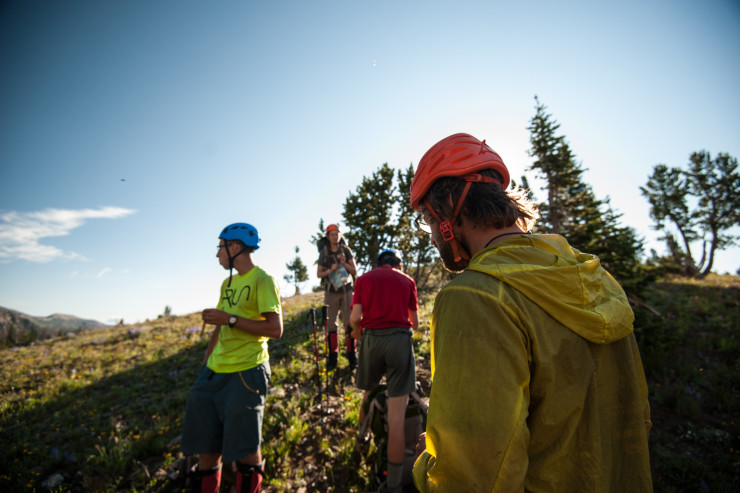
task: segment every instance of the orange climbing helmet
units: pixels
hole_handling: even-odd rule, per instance
[[[327,237],[329,233],[330,232],[334,230],[339,231],[339,228],[337,224],[330,224],[326,227],[325,234]]]
[[[509,186],[510,176],[507,168],[500,156],[486,144],[485,140],[481,141],[471,135],[463,133],[458,133],[445,138],[438,142],[427,151],[420,161],[411,184],[411,205],[413,209],[418,210],[424,197],[432,184],[441,177],[458,177],[469,182],[484,181],[476,172],[485,169],[491,169],[497,171],[502,177],[501,188],[505,189]]]
[[[439,231],[444,241],[450,243],[456,262],[462,259],[469,260],[470,256],[460,245],[453,232],[453,227],[472,183],[477,182],[491,183],[496,181],[504,190],[509,186],[510,176],[507,168],[500,156],[485,143],[468,134],[458,133],[441,140],[427,151],[420,161],[411,184],[410,202],[413,210],[419,210],[423,199],[429,211],[439,224]],[[424,197],[433,183],[442,177],[456,177],[467,182],[458,200],[451,218],[442,220]],[[503,177],[500,181],[477,172],[487,169],[496,170]]]

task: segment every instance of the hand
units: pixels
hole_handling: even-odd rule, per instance
[[[425,432],[420,434],[416,447],[415,452],[415,459],[419,457],[426,449],[426,444],[425,440],[426,434]]]
[[[346,259],[345,255],[343,253],[338,255],[337,254],[337,258],[341,264],[345,263]]]
[[[334,262],[331,267],[330,271],[335,271],[338,267],[338,263]]]
[[[351,337],[357,340],[359,340],[361,337],[361,328],[357,328],[359,329],[353,329],[351,333]]]
[[[205,309],[202,313],[202,317],[203,321],[207,324],[218,325],[224,325],[228,324],[229,314],[221,310],[215,309]]]

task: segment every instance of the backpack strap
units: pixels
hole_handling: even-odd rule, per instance
[[[373,397],[369,404],[369,408],[365,415],[365,419],[361,425],[359,433],[359,437],[364,437],[367,433],[372,424],[373,419],[376,411],[381,413],[386,411],[387,404],[387,397],[385,401],[386,406],[382,406],[377,396],[382,393],[378,391]],[[381,392],[387,396],[387,390],[384,390]]]

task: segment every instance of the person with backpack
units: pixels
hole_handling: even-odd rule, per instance
[[[326,229],[324,238],[319,243],[319,256],[317,270],[317,277],[321,279],[325,287],[324,303],[327,307],[327,343],[328,347],[327,366],[327,371],[333,371],[338,365],[338,326],[337,319],[341,311],[345,334],[346,355],[351,369],[355,368],[357,364],[355,341],[350,335],[349,320],[350,309],[353,291],[353,279],[356,274],[356,267],[351,249],[347,246],[342,237],[337,224],[330,224]]]
[[[358,277],[353,297],[350,323],[353,329],[352,336],[360,341],[357,386],[365,391],[360,411],[360,422],[364,422],[364,408],[371,391],[379,385],[382,378],[386,374],[388,399],[387,406],[388,437],[387,450],[387,479],[379,491],[399,493],[403,490],[403,467],[405,451],[404,425],[406,408],[409,394],[415,390],[415,363],[412,339],[412,330],[418,330],[418,306],[416,282],[402,271],[402,262],[396,249],[385,249],[378,255],[378,267]]]
[[[422,492],[467,491],[652,492],[648,440],[651,425],[646,381],[633,329],[634,316],[624,291],[595,256],[577,251],[560,235],[530,233],[539,214],[524,189],[509,190],[509,172],[500,156],[485,143],[468,134],[454,134],[433,145],[420,160],[411,185],[411,206],[420,213],[416,224],[430,235],[447,270],[460,273],[437,293],[430,326],[432,383],[425,435],[420,438],[413,474],[416,486]]]
[[[199,454],[198,470],[194,474],[202,492],[218,492],[220,487],[222,462],[237,462],[236,493],[259,493],[264,473],[264,463],[261,452],[261,429],[270,374],[268,339],[279,339],[283,332],[283,325],[279,289],[273,277],[254,264],[251,254],[259,248],[261,239],[256,228],[248,223],[234,223],[225,228],[220,232],[217,257],[221,266],[230,271],[229,277],[222,282],[217,308],[203,310],[202,317],[204,324],[215,325],[206,352],[203,365],[189,393],[181,444],[182,451],[187,454]]]

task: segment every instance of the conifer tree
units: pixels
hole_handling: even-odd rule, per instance
[[[308,275],[307,268],[299,256],[299,247],[295,246],[295,252],[296,256],[291,262],[286,264],[286,268],[290,273],[283,276],[286,282],[293,284],[295,288],[295,295],[300,295],[300,283],[308,280]]]
[[[687,169],[671,168],[664,164],[656,165],[645,186],[639,189],[651,205],[650,214],[655,222],[655,228],[662,232],[672,257],[679,262],[681,272],[690,276],[704,277],[711,271],[716,250],[735,244],[739,237],[730,232],[740,221],[740,176],[737,159],[721,152],[714,160],[708,151],[691,153]],[[694,258],[691,244],[698,240],[702,241],[702,254],[698,263]],[[671,225],[679,234],[683,251],[670,230]]]
[[[413,178],[414,170],[412,165],[395,173],[389,164],[385,163],[369,177],[363,177],[362,182],[345,200],[343,218],[348,229],[346,235],[348,241],[355,255],[355,262],[359,270],[366,271],[376,266],[378,253],[386,248],[396,248],[402,252],[406,272],[416,280],[419,289],[423,289],[431,273],[438,262],[432,254],[433,249],[429,235],[416,231],[413,224],[414,212],[410,206],[410,184]]]
[[[536,231],[563,235],[574,248],[597,256],[610,273],[620,281],[624,288],[638,293],[650,281],[638,260],[644,244],[637,236],[633,228],[622,226],[620,222],[621,214],[614,211],[608,197],[604,200],[597,199],[590,185],[583,180],[584,169],[576,162],[575,156],[564,136],[556,134],[561,125],[546,112],[546,108],[535,95],[536,113],[529,125],[531,147],[529,154],[535,159],[529,169],[536,172],[543,181],[547,199],[539,204],[541,216]]]
[[[686,275],[693,276],[699,273],[691,251],[691,243],[699,238],[696,229],[695,221],[687,202],[688,180],[686,175],[680,168],[670,168],[664,164],[659,164],[654,167],[653,172],[645,186],[640,188],[642,195],[647,199],[651,206],[650,215],[655,222],[654,228],[663,232],[662,238],[666,243],[674,260],[680,267],[681,272]],[[683,252],[675,236],[667,228],[667,220],[675,226],[683,246]]]
[[[396,189],[394,185],[394,170],[385,163],[369,177],[363,177],[355,192],[350,192],[345,201],[343,213],[344,222],[347,226],[348,230],[345,235],[355,255],[355,263],[358,268],[364,271],[374,267],[377,256],[382,248],[394,244],[398,231],[398,226],[393,220],[393,210],[397,200],[395,195]]]

